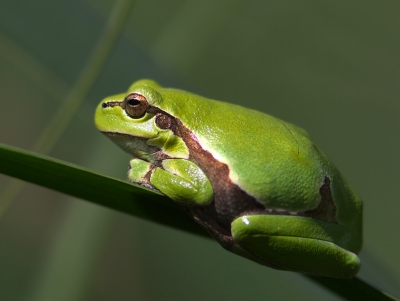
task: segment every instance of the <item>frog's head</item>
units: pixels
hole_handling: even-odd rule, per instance
[[[181,138],[175,135],[171,129],[171,124],[174,117],[170,115],[163,110],[163,97],[161,92],[162,88],[156,82],[149,80],[140,80],[131,85],[126,93],[108,97],[101,101],[96,110],[95,115],[95,123],[97,128],[123,149],[134,156],[152,162],[166,157],[183,158],[188,158],[188,150],[185,144]]]

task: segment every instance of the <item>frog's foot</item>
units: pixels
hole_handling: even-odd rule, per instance
[[[319,276],[326,276],[338,278],[350,278],[356,275],[360,267],[360,263],[356,254],[348,250],[352,246],[347,246],[351,240],[348,231],[341,226],[337,224],[307,217],[275,215],[250,215],[238,218],[233,221],[231,229],[234,241],[241,247],[255,256],[246,256],[257,262],[262,262],[268,266],[280,269],[294,271]]]
[[[158,190],[175,201],[188,206],[201,206],[211,204],[213,197],[213,190],[210,181],[201,169],[194,163],[184,159],[164,159],[160,168],[146,161],[138,159],[132,159],[130,162],[130,168],[128,172],[128,179],[132,182],[149,188]]]
[[[150,182],[150,177],[153,171],[156,167],[156,166],[146,161],[139,159],[134,158],[130,162],[130,164],[128,172],[128,180],[133,183],[155,190],[157,190]]]

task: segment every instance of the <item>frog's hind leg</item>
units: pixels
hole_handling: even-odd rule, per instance
[[[267,215],[249,215],[238,218],[233,221],[231,228],[233,239],[238,245],[260,259],[255,261],[259,262],[265,260],[265,265],[285,270],[289,270],[319,276],[326,276],[338,278],[350,278],[356,275],[360,267],[360,263],[356,254],[348,250],[346,245],[352,236],[347,230],[338,224],[301,216]]]

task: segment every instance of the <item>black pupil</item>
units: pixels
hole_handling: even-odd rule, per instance
[[[140,103],[140,101],[136,99],[129,99],[128,101],[128,105],[132,106],[139,105]]]

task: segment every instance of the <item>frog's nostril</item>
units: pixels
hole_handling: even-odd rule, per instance
[[[102,103],[102,108],[104,108],[108,107],[108,104],[106,103]]]

